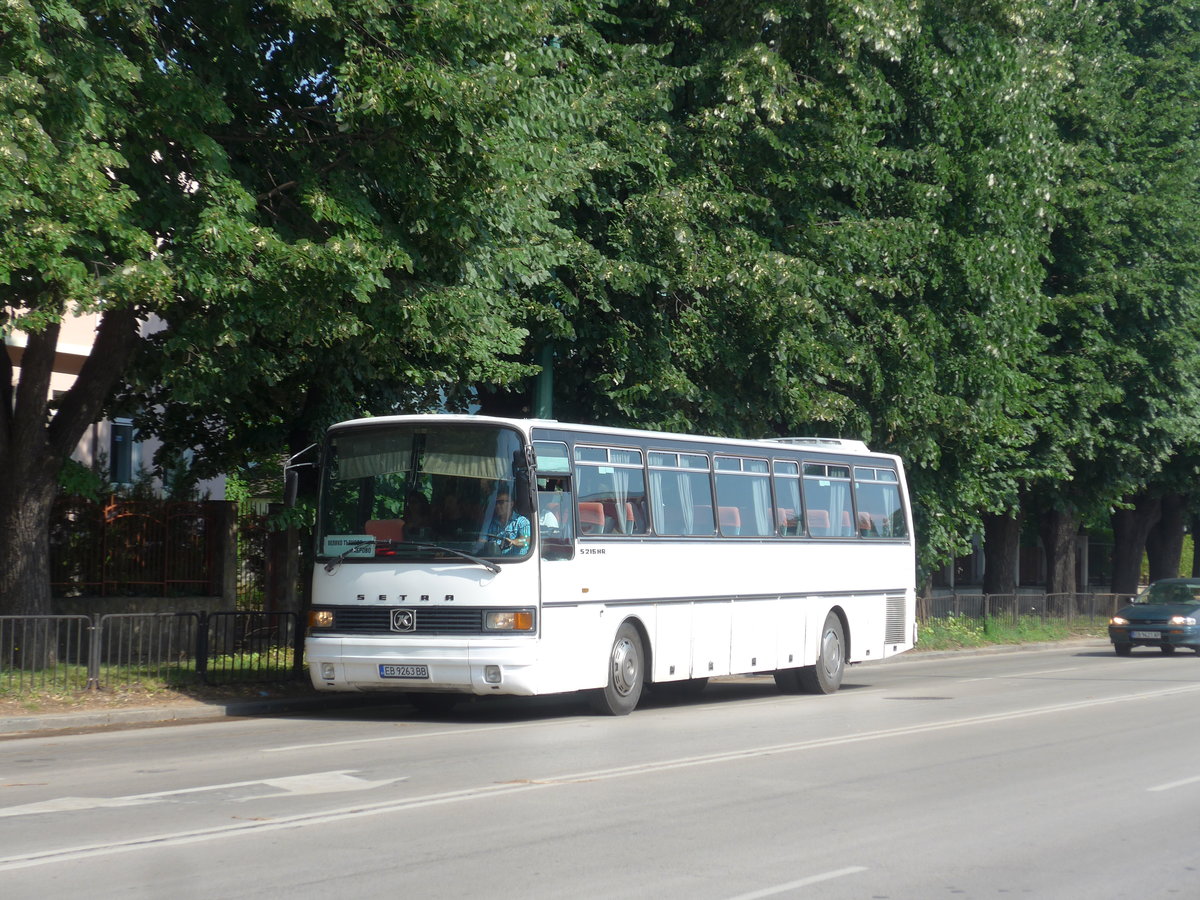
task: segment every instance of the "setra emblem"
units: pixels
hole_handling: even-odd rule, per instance
[[[415,630],[415,615],[414,611],[406,609],[394,609],[391,613],[391,630],[397,632],[411,632]]]

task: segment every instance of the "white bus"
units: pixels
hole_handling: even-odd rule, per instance
[[[839,688],[846,664],[881,659],[911,649],[915,640],[915,553],[910,508],[901,459],[869,451],[862,442],[812,439],[738,440],[516,419],[430,414],[362,419],[332,426],[323,447],[315,565],[306,654],[313,685],[328,691],[404,691],[420,708],[443,708],[466,695],[528,695],[587,690],[599,712],[626,714],[635,708],[645,688],[695,689],[714,676],[770,672],[782,691],[831,693]]]

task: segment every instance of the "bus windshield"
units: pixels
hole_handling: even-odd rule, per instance
[[[520,435],[514,430],[493,425],[438,424],[428,423],[367,425],[338,431],[331,434],[323,468],[318,535],[318,555],[349,561],[387,557],[453,558],[452,550],[491,559],[512,560],[527,558],[531,548],[530,486]]]

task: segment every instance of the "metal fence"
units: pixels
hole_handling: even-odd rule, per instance
[[[58,596],[92,595],[217,596],[222,593],[222,561],[230,519],[236,516],[236,505],[225,501],[176,502],[161,500],[112,500],[102,503],[70,496],[55,502],[49,536],[52,591]]]
[[[918,604],[918,618],[923,621],[954,616],[981,619],[991,619],[1016,623],[1026,617],[1072,622],[1105,622],[1122,606],[1129,602],[1134,595],[1089,593],[1036,594],[1028,593],[1006,594],[954,593],[939,594],[921,598]]]
[[[0,695],[45,691],[78,691],[88,689],[110,689],[138,684],[166,685],[264,683],[295,680],[303,677],[303,631],[294,612],[185,612],[179,613],[48,616],[0,616]]]

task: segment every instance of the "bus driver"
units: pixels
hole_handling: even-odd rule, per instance
[[[489,527],[489,539],[497,548],[501,555],[523,554],[530,544],[531,525],[529,519],[524,516],[514,512],[512,498],[508,489],[502,487],[497,492],[493,519]]]

